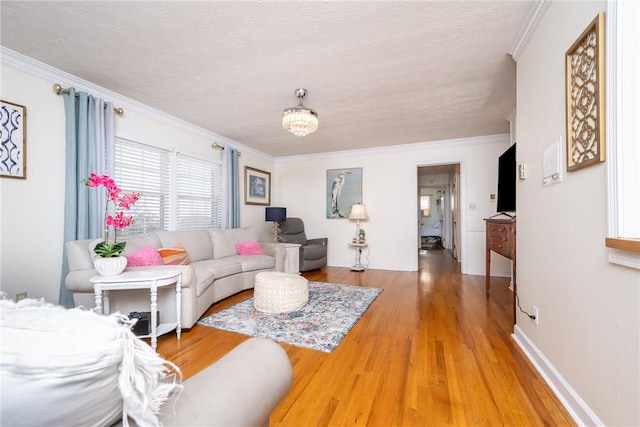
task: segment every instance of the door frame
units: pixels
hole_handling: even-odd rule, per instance
[[[418,215],[418,195],[420,190],[419,179],[419,167],[437,166],[455,164],[459,164],[460,173],[460,177],[458,185],[459,199],[456,207],[458,210],[460,219],[458,226],[460,230],[460,240],[456,242],[459,254],[458,262],[459,261],[462,274],[467,274],[466,267],[468,265],[467,234],[467,223],[466,210],[462,208],[466,205],[467,192],[466,185],[466,162],[464,158],[453,158],[451,159],[428,162],[415,163],[415,178],[413,182],[413,195],[412,199],[413,211],[413,236],[419,236],[420,232],[418,225],[421,219]],[[419,252],[414,250],[415,256],[415,271],[418,271],[418,262]]]

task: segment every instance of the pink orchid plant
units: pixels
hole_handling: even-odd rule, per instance
[[[126,246],[126,242],[117,242],[116,237],[116,230],[125,228],[131,225],[134,221],[133,215],[125,215],[124,211],[128,211],[139,200],[139,194],[134,192],[127,194],[123,194],[121,190],[116,184],[114,180],[107,175],[97,175],[92,172],[89,178],[86,182],[86,186],[94,188],[103,186],[106,190],[105,219],[104,241],[95,246],[94,251],[98,256],[106,258],[120,256]],[[114,228],[112,242],[109,238],[109,226]],[[113,214],[109,212],[109,204],[111,201],[114,205]]]

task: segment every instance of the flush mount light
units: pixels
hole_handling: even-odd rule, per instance
[[[282,125],[284,129],[300,137],[305,136],[317,130],[318,126],[318,115],[315,110],[308,108],[303,105],[302,100],[307,93],[306,89],[300,88],[295,90],[295,94],[299,100],[298,106],[285,109],[283,113],[283,118]]]

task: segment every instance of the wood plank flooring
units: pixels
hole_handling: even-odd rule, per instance
[[[373,270],[357,273],[345,268],[330,267],[304,274],[309,280],[381,288],[385,289],[337,348],[329,354],[283,344],[294,367],[294,381],[290,392],[271,415],[271,426],[514,426],[571,426],[576,425],[547,385],[531,366],[511,338],[511,295],[506,278],[492,278],[491,297],[485,298],[484,276],[460,275],[457,264],[448,251],[434,250],[421,257],[419,272],[405,272]],[[180,366],[186,379],[204,368],[249,337],[196,324],[179,342],[172,333],[159,338],[158,352]],[[207,315],[253,296],[251,291],[245,291],[212,306]]]

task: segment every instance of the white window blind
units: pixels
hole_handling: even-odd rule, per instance
[[[223,204],[222,183],[222,164],[215,162],[211,162],[178,153],[176,160],[176,191],[177,195],[176,218],[176,229],[181,230],[211,228],[222,228],[222,208]]]
[[[115,162],[113,177],[123,192],[140,192],[140,199],[128,213],[133,215],[135,220],[132,226],[118,231],[118,235],[126,235],[152,232],[169,229],[169,212],[170,188],[169,184],[170,158],[170,151],[118,138],[115,145]]]

